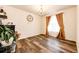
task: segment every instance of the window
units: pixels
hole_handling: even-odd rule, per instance
[[[48,28],[48,32],[58,32],[59,33],[60,28],[57,21],[56,16],[52,16],[49,23]]]

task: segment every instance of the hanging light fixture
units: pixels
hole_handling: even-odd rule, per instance
[[[41,16],[45,15],[42,13],[44,12],[43,9],[43,5],[40,5],[40,16]]]

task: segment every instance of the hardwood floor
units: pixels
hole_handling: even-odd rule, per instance
[[[60,40],[53,37],[49,37],[47,38],[43,35],[38,35],[36,36],[35,36],[23,39],[17,41],[16,53],[76,53],[77,52],[76,43],[72,41],[64,40]]]

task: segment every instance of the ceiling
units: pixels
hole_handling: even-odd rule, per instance
[[[13,7],[26,11],[36,14],[41,16],[41,12],[40,14],[41,10],[41,6],[43,10],[43,16],[46,15],[50,14],[54,12],[59,11],[63,9],[75,6],[76,5],[10,5]]]

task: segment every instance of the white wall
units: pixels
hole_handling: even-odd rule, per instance
[[[77,26],[76,30],[77,28],[76,34],[77,32],[77,42],[76,40],[77,44],[77,48],[79,53],[79,6],[77,6],[77,21],[76,22]]]
[[[63,21],[64,19],[64,23],[65,33],[66,39],[73,41],[76,41],[76,15],[77,17],[76,12],[76,7],[72,7],[72,8],[65,9],[63,10],[64,14],[64,18]]]
[[[42,22],[41,20],[42,24],[42,34],[45,34],[46,32],[46,16],[45,16],[43,17],[42,18]]]
[[[8,18],[7,20],[6,18],[5,22],[11,21],[15,24],[13,25],[16,25],[16,28],[15,28],[17,32],[18,30],[19,34],[20,32],[21,34],[20,38],[24,38],[36,35],[41,34],[41,25],[40,27],[41,21],[40,20],[41,18],[39,16],[32,13],[26,12],[22,10],[9,6],[5,6],[2,8],[6,11]],[[29,15],[30,13],[33,17],[33,22],[28,22],[26,19],[27,15]],[[4,21],[3,21],[3,22],[4,22]]]

